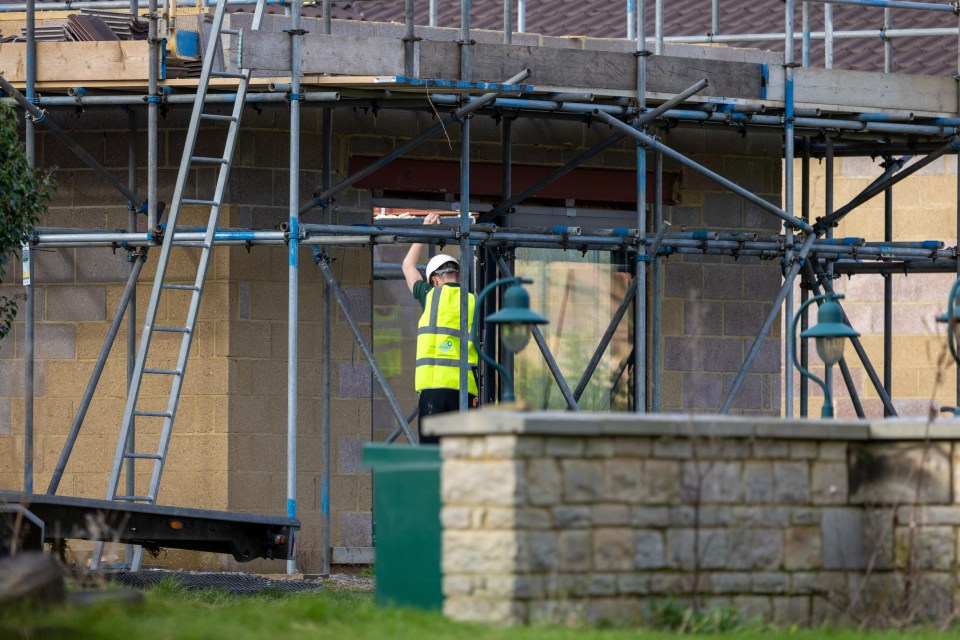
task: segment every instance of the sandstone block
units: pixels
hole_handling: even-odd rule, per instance
[[[689,459],[692,455],[692,446],[690,440],[684,439],[661,438],[654,441],[653,446],[653,456],[659,458],[672,458]]]
[[[467,507],[443,507],[441,510],[441,522],[444,529],[466,529],[470,528],[471,520],[471,509]]]
[[[799,507],[792,509],[790,517],[790,523],[794,525],[819,525],[821,520],[821,513],[820,509]]]
[[[547,457],[562,457],[579,458],[583,457],[586,446],[586,440],[583,438],[569,437],[548,437],[545,443],[545,453]]]
[[[917,499],[917,478],[921,477],[919,499],[920,504],[949,504],[951,499],[951,466],[948,445],[936,443],[926,446],[922,443],[872,443],[850,446],[850,501],[855,504],[911,504]]]
[[[470,597],[472,598],[447,598],[444,603],[444,615],[452,619],[465,622],[475,622],[489,624],[517,624],[526,621],[526,607],[521,603],[507,599],[499,600],[489,600]]]
[[[702,569],[723,569],[728,567],[731,545],[730,531],[722,529],[672,529],[667,532],[667,538],[666,567],[690,571],[698,566]]]
[[[627,505],[607,504],[600,504],[591,507],[591,520],[594,525],[601,526],[628,526],[630,523],[630,509]]]
[[[720,572],[708,574],[710,588],[713,593],[720,594],[747,593],[751,588],[751,574],[743,572]]]
[[[772,440],[758,439],[753,442],[753,458],[787,458],[789,454],[789,442],[782,440]]]
[[[741,616],[748,619],[753,618],[770,619],[772,612],[772,605],[771,598],[758,596],[739,596],[734,598],[733,606],[739,612]]]
[[[789,445],[789,457],[792,459],[813,459],[818,457],[818,443],[810,441],[792,441]]]
[[[592,548],[590,533],[582,530],[572,530],[568,531],[561,531],[559,535],[559,567],[561,571],[586,572],[590,570]]]
[[[897,527],[895,534],[895,559],[897,567],[906,567],[908,562],[918,570],[950,570],[954,564],[956,546],[954,538],[954,529],[950,527],[924,527],[912,530],[908,527]]]
[[[745,462],[744,468],[745,476],[745,498],[748,503],[769,503],[773,501],[773,491],[774,487],[773,476],[773,467],[771,463],[767,462],[752,462]]]
[[[819,527],[792,527],[785,532],[784,568],[790,570],[814,570],[820,568],[821,552],[821,540]]]
[[[670,523],[670,508],[659,506],[648,506],[636,507],[631,507],[631,515],[630,522],[633,527],[667,527]]]
[[[739,527],[780,528],[786,527],[790,520],[790,509],[785,507],[734,507],[728,508],[730,515],[727,521],[731,525]]]
[[[664,542],[663,533],[658,531],[650,530],[640,530],[634,532],[634,551],[633,564],[636,569],[659,569],[665,567]]]
[[[517,457],[517,448],[520,438],[515,435],[488,435],[486,439],[487,456],[491,458],[512,458]]]
[[[634,535],[632,529],[625,528],[598,528],[593,531],[593,570],[610,571],[628,571],[634,569]]]
[[[684,501],[697,504],[710,503],[731,503],[741,501],[743,494],[743,489],[741,481],[742,464],[738,462],[729,462],[710,460],[684,462],[682,484]]]
[[[598,574],[594,573],[589,576],[588,589],[588,595],[592,597],[603,596],[612,596],[617,594],[616,576],[611,574]]]
[[[778,462],[773,464],[774,488],[774,499],[781,504],[793,504],[810,502],[810,491],[808,465],[804,462]]]
[[[526,482],[528,503],[537,506],[552,506],[560,503],[561,481],[560,471],[557,462],[551,459],[534,459],[527,462]]]
[[[751,592],[757,594],[783,594],[788,591],[789,579],[789,574],[778,572],[758,572],[751,574]]]
[[[557,570],[560,562],[558,534],[551,531],[537,531],[526,534],[526,553],[522,555],[518,568],[521,572],[526,571],[537,573],[553,572]]]
[[[613,446],[616,453],[621,456],[639,458],[649,458],[652,454],[652,444],[650,438],[630,437],[615,437],[613,440]]]
[[[862,513],[859,509],[847,508],[829,508],[824,510],[821,521],[822,565],[824,569],[858,569],[863,567],[863,518]]]
[[[565,502],[574,503],[596,501],[602,499],[604,483],[602,462],[590,460],[562,460],[561,464],[563,488],[563,498]]]
[[[827,461],[832,461],[845,462],[847,459],[847,444],[842,442],[821,442],[819,450],[819,459]]]
[[[650,593],[649,578],[646,574],[631,573],[626,574],[621,574],[617,575],[617,591],[623,595],[644,595]]]
[[[456,459],[447,461],[442,465],[441,492],[442,500],[445,505],[510,506],[522,504],[526,493],[525,481],[522,472],[522,462],[508,461],[464,461]]]
[[[812,468],[812,491],[814,504],[846,504],[848,497],[848,474],[846,462],[814,462]]]
[[[442,567],[444,575],[467,574],[508,573],[513,572],[520,554],[520,546],[515,533],[508,531],[478,531],[444,530],[443,537]]]
[[[473,576],[457,575],[444,575],[442,587],[444,595],[448,598],[458,596],[468,596],[472,594],[474,590],[474,583],[475,579]]]
[[[645,460],[643,466],[644,470],[643,483],[643,502],[647,504],[670,504],[679,501],[681,490],[681,466],[679,462],[663,460]]]
[[[553,509],[553,521],[555,527],[561,529],[590,527],[592,523],[591,516],[591,510],[589,506],[560,506]]]
[[[736,569],[777,569],[782,565],[783,555],[783,535],[781,531],[776,529],[750,529],[731,533],[731,542],[729,548],[729,554],[728,567]]]
[[[772,620],[774,624],[785,625],[797,624],[804,626],[810,624],[810,599],[806,597],[790,596],[792,597],[777,597],[773,598],[773,616]]]
[[[483,510],[482,529],[518,529],[522,530],[539,529],[546,529],[551,527],[552,521],[550,514],[546,509],[492,507]]]
[[[604,492],[607,499],[629,503],[638,503],[641,496],[641,486],[643,470],[640,460],[614,459],[603,464],[604,478]]]
[[[585,453],[585,457],[590,458],[612,458],[615,453],[614,442],[612,438],[608,437],[602,438],[591,438],[587,440]],[[618,450],[616,453],[621,454]]]

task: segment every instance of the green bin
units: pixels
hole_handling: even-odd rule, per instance
[[[441,610],[443,600],[441,578],[440,476],[441,460],[438,446],[415,446],[368,444],[363,448],[363,465],[373,470],[373,512],[376,573],[375,601],[380,605],[408,606],[428,610]]]

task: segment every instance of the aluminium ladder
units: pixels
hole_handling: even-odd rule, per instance
[[[239,33],[234,30],[223,29],[226,0],[218,0],[206,48],[194,103],[167,223],[128,394],[106,496],[107,500],[155,504],[180,397],[185,372],[223,200],[225,193],[251,73],[250,69],[240,69],[238,73],[213,71],[220,35]],[[205,100],[211,78],[234,78],[238,83],[231,116],[204,112]],[[144,495],[123,495],[118,492],[120,475],[125,461],[130,459],[151,461],[152,471],[148,489]],[[172,284],[166,276],[173,247],[200,249],[194,284]],[[176,230],[179,215],[183,206],[209,206],[209,215],[203,241],[178,240]],[[127,452],[127,443],[134,419],[162,420],[156,453]],[[228,129],[223,154],[219,157],[193,156],[201,122],[227,123]],[[189,292],[190,302],[183,325],[163,326],[156,324],[158,307],[164,294],[171,291]],[[174,369],[151,367],[148,363],[152,339],[155,333],[180,335],[179,354]],[[214,193],[207,199],[185,198],[184,193],[193,165],[219,165],[219,171]],[[145,410],[138,404],[145,375],[169,381],[169,397],[164,411]],[[260,29],[265,0],[257,0],[251,30]],[[103,542],[94,547],[91,568],[99,568]],[[143,550],[138,545],[130,568],[138,569],[141,563]]]

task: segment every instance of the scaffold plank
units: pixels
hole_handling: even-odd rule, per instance
[[[136,80],[146,82],[149,75],[149,44],[145,41],[91,41],[87,42],[37,42],[37,82],[70,82],[70,86],[77,86],[89,81],[120,80],[128,82]],[[0,47],[0,71],[11,83],[26,82],[26,43],[2,43]]]
[[[794,79],[794,92],[798,105],[820,108],[823,112],[872,111],[895,113],[912,113],[919,116],[941,117],[956,114],[958,110],[956,80],[949,77],[940,77],[816,68],[796,68]],[[767,94],[769,103],[781,103],[784,99],[784,75],[782,69],[771,67]]]
[[[404,54],[403,43],[400,39],[375,38],[341,35],[311,34],[301,40],[301,63],[304,73],[325,73],[357,76],[362,75],[402,75],[404,71]],[[258,33],[242,31],[238,42],[238,67],[252,69],[289,70],[291,66],[290,37],[287,33],[264,32]]]

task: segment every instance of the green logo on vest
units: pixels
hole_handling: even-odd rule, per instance
[[[452,351],[454,347],[452,340],[447,340],[439,345],[439,349],[441,353],[448,353]]]

